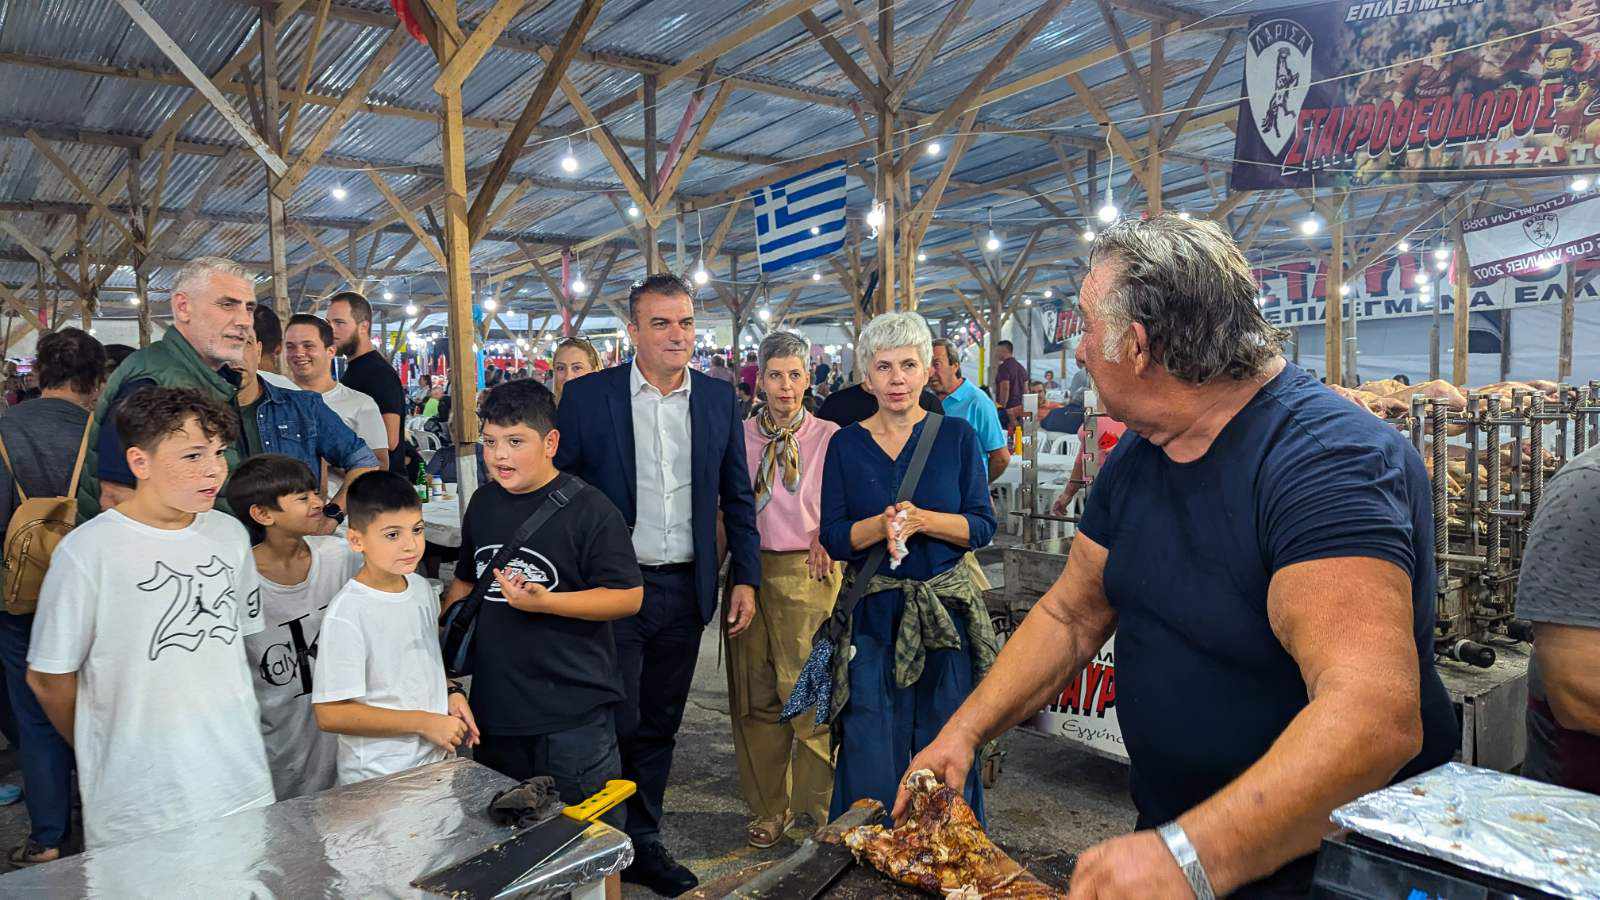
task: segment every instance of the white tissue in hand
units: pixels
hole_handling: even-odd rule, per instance
[[[901,510],[891,519],[889,552],[890,560],[889,566],[891,570],[896,570],[907,553],[906,543],[901,531],[907,518],[906,510]]]

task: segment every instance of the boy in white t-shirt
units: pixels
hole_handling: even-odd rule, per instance
[[[224,493],[232,510],[249,531],[260,584],[263,631],[246,638],[247,657],[254,668],[253,684],[260,707],[261,731],[277,796],[284,800],[330,788],[336,784],[337,736],[319,730],[312,708],[313,668],[323,616],[332,599],[359,570],[363,562],[344,537],[322,534],[326,520],[317,477],[299,460],[280,454],[262,454],[244,461],[228,480]]]
[[[425,544],[421,506],[413,486],[401,475],[379,471],[360,475],[347,489],[349,545],[364,557],[363,567],[330,603],[322,622],[312,699],[319,727],[338,734],[337,774],[339,784],[348,784],[444,760],[463,742],[475,746],[479,733],[463,692],[445,676],[438,633],[439,599],[426,580],[415,572]]]
[[[52,723],[75,744],[87,849],[99,849],[274,802],[274,792],[258,724],[258,707],[243,638],[261,628],[257,577],[244,527],[230,515],[212,508],[228,471],[223,449],[237,437],[237,417],[229,410],[197,390],[151,387],[137,392],[123,402],[114,417],[136,485],[132,498],[71,531],[53,553],[33,627],[27,679]]]

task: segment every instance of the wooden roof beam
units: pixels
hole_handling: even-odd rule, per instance
[[[876,104],[882,102],[885,96],[883,91],[860,67],[816,15],[807,10],[802,10],[796,15],[850,82],[861,92],[862,96]],[[859,105],[851,101],[849,105],[859,119],[861,115]]]

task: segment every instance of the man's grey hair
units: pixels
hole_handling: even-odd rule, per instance
[[[1119,360],[1123,338],[1134,323],[1145,326],[1152,355],[1174,378],[1200,385],[1220,376],[1238,380],[1258,375],[1279,353],[1284,334],[1265,320],[1257,303],[1259,291],[1246,258],[1231,237],[1214,222],[1163,215],[1146,221],[1128,217],[1107,228],[1094,243],[1089,260],[1091,267],[1102,264],[1112,267],[1115,278],[1096,310],[1105,327],[1101,353],[1109,362]]]
[[[861,331],[856,342],[858,356],[865,363],[870,363],[878,353],[888,350],[910,347],[916,350],[924,367],[931,365],[932,336],[925,319],[916,313],[906,312],[893,312],[881,314],[872,319]]]
[[[171,293],[191,293],[200,289],[214,274],[222,274],[236,277],[251,283],[252,279],[242,265],[229,259],[213,256],[194,258],[186,263],[179,271],[171,287]]]
[[[765,372],[769,360],[776,358],[797,358],[804,362],[809,361],[810,341],[802,335],[794,332],[778,330],[770,333],[761,341],[758,353],[759,370]]]

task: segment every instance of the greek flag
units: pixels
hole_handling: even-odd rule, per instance
[[[763,273],[769,274],[795,264],[827,255],[841,248],[845,238],[846,186],[845,162],[840,161],[766,186],[752,192],[758,243],[758,257]]]

